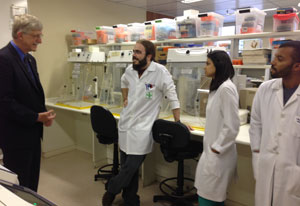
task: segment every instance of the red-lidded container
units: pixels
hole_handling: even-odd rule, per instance
[[[273,17],[273,31],[276,32],[291,31],[298,30],[299,20],[297,13],[290,13],[288,14],[274,14]]]

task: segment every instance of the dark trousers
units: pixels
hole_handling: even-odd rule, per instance
[[[108,192],[112,193],[113,194],[117,194],[121,192],[122,189],[123,191],[122,196],[124,200],[125,206],[139,206],[140,204],[139,196],[137,194],[138,190],[139,174],[139,169],[143,162],[146,156],[147,155],[128,155],[122,151],[120,151],[120,155],[121,167],[119,174],[112,178],[110,180],[108,184]]]
[[[41,148],[40,144],[34,149],[8,149],[2,148],[3,154],[3,160],[4,166],[18,175],[18,178],[20,185],[27,187],[34,191],[37,191],[38,187],[39,178],[40,170]]]

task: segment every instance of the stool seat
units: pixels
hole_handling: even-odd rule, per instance
[[[118,174],[119,170],[119,162],[118,139],[118,133],[117,124],[115,119],[111,112],[107,109],[103,107],[95,105],[91,107],[91,122],[93,130],[95,133],[99,143],[107,145],[113,144],[114,145],[113,154],[113,164],[108,164],[103,166],[98,169],[97,173],[94,177],[95,182],[99,179],[104,179],[108,181],[110,178]],[[105,184],[106,186],[107,188],[107,184]]]

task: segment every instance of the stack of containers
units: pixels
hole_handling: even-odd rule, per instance
[[[121,24],[116,24],[118,25],[114,25],[113,27],[115,34],[115,43],[129,42],[128,41],[128,30],[127,25]]]
[[[145,25],[141,23],[132,23],[127,25],[128,29],[128,41],[132,41],[133,42],[144,38],[144,31]]]
[[[217,36],[221,35],[221,29],[223,26],[224,18],[223,16],[213,12],[210,12],[206,13],[202,13],[198,14],[198,16],[200,19],[201,20],[198,32],[197,31],[197,35],[198,37],[203,36]]]
[[[108,26],[97,26],[96,29],[97,43],[101,44],[104,43],[113,43],[114,41],[114,29],[112,27]]]
[[[278,8],[277,10],[277,14],[274,14],[273,17],[273,30],[274,32],[291,31],[298,30],[299,19],[297,14],[296,12],[298,11],[294,8]]]
[[[177,35],[178,33],[178,38],[193,38],[197,37],[197,31],[200,25],[200,20],[197,15],[194,15],[190,16],[184,16],[176,17],[175,19],[176,23]]]
[[[78,30],[71,30],[72,36],[72,44],[78,46],[78,45],[82,45],[82,41],[84,38],[84,32],[82,32]]]
[[[149,22],[144,22],[145,25],[144,32],[145,39],[150,40],[155,40],[155,22],[153,21],[147,21]]]
[[[266,13],[256,8],[249,8],[247,9],[242,9],[238,10],[235,12],[236,18],[236,34],[253,33],[258,33],[263,32],[264,26],[264,22]]]
[[[159,19],[155,20],[155,39],[160,41],[163,40],[172,39],[176,39],[176,23],[174,19],[169,19],[165,18],[163,19]]]

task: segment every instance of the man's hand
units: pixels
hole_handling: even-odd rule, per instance
[[[211,151],[217,154],[220,154],[220,152],[212,148],[211,147]]]
[[[51,126],[53,121],[54,118],[55,120],[56,114],[55,112],[54,114],[54,110],[50,110],[46,112],[38,113],[38,120],[36,121],[41,122],[46,126]]]
[[[123,105],[125,108],[128,104],[128,100],[127,99],[123,101]]]

